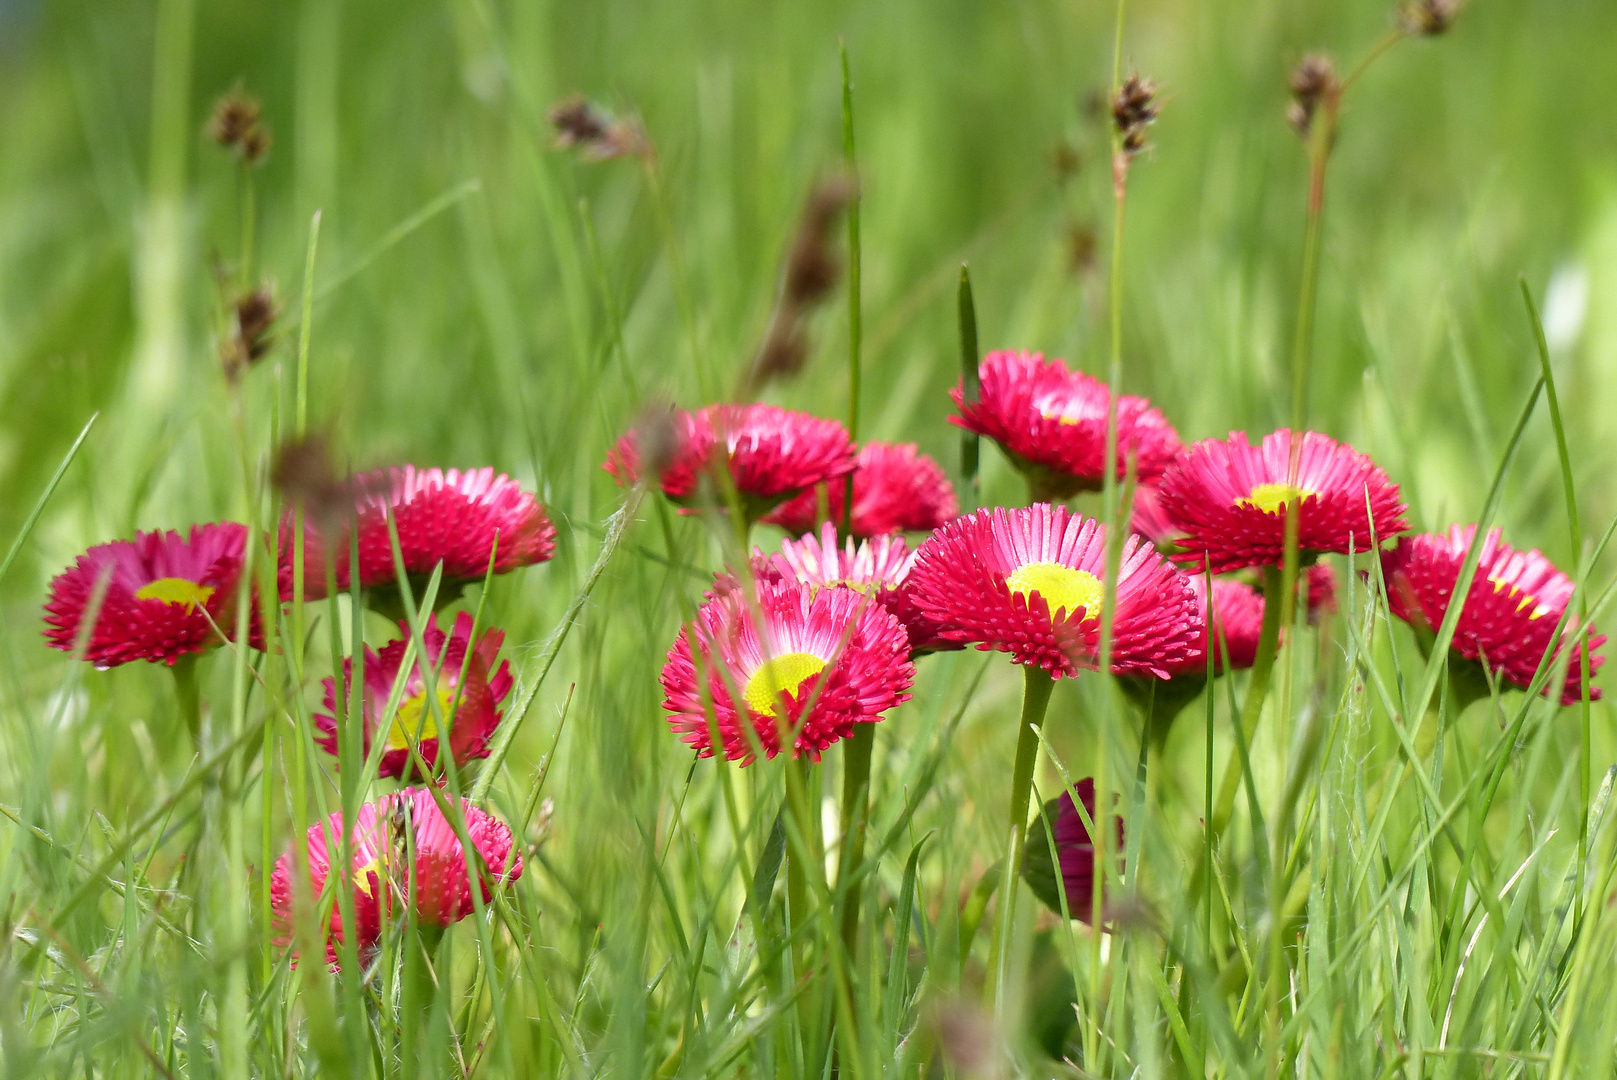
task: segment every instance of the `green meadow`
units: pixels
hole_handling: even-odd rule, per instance
[[[809,763],[700,759],[669,730],[659,678],[668,651],[737,547],[722,513],[680,514],[655,490],[621,488],[601,466],[613,444],[659,402],[690,408],[738,397],[769,330],[804,207],[820,184],[856,175],[858,200],[828,236],[836,285],[802,315],[800,367],[757,389],[759,400],[857,424],[856,438],[914,442],[948,470],[964,508],[1028,503],[1025,480],[988,439],[969,478],[949,392],[962,377],[961,276],[968,269],[978,346],[1051,355],[1160,407],[1186,442],[1300,424],[1354,445],[1398,482],[1415,532],[1488,521],[1574,578],[1577,610],[1616,627],[1617,431],[1617,6],[1601,0],[1470,0],[1441,35],[1418,34],[1392,0],[1088,0],[831,2],[462,0],[0,0],[0,1059],[5,1077],[1321,1077],[1609,1077],[1617,1067],[1617,813],[1617,717],[1605,700],[1570,705],[1502,683],[1468,704],[1440,652],[1389,615],[1375,558],[1335,556],[1337,613],[1288,628],[1259,726],[1237,730],[1249,676],[1218,678],[1149,756],[1140,715],[1100,672],[1056,683],[1033,780],[1038,803],[1091,776],[1125,825],[1099,929],[1048,910],[1001,872],[1023,677],[1004,654],[970,649],[918,658],[911,698],[875,725],[863,858],[845,867],[844,745]],[[286,503],[279,449],[313,431],[340,468],[492,466],[537,494],[558,531],[554,558],[437,599],[502,631],[513,677],[498,754],[453,781],[512,829],[523,874],[433,944],[424,996],[408,927],[391,926],[372,965],[295,962],[273,926],[269,870],[304,826],[397,788],[314,745],[322,682],[363,642],[378,649],[400,630],[350,595],[267,609],[274,649],[216,649],[196,662],[202,727],[188,731],[183,688],[160,663],[97,667],[46,646],[41,609],[52,578],[94,543],[230,520],[273,535]],[[1343,82],[1333,141],[1288,124],[1291,73],[1311,53],[1329,53]],[[1152,79],[1161,111],[1117,194],[1110,95],[1130,72]],[[558,146],[550,110],[579,93],[619,124],[629,153]],[[233,91],[257,100],[270,143],[254,165],[209,137],[216,102]],[[250,363],[234,352],[237,296],[264,287],[275,313]],[[1228,821],[1207,818],[1225,773],[1241,780]],[[1072,500],[1079,513],[1116,518],[1096,492]],[[783,533],[758,525],[749,541],[771,552]]]

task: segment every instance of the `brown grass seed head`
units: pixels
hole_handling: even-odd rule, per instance
[[[1146,144],[1146,129],[1158,117],[1160,110],[1157,100],[1157,89],[1154,83],[1132,72],[1119,88],[1110,105],[1114,126],[1120,137],[1123,151],[1131,157],[1144,149]]]
[[[1299,135],[1307,135],[1312,126],[1314,116],[1323,102],[1339,93],[1341,88],[1332,59],[1327,54],[1315,53],[1305,56],[1289,77],[1289,85],[1293,100],[1287,110],[1287,119]]]
[[[248,95],[239,86],[220,98],[216,102],[207,125],[207,136],[234,154],[249,166],[260,164],[267,156],[272,140],[268,126],[263,122],[261,105],[256,99]]]
[[[1405,33],[1415,36],[1437,36],[1445,33],[1450,29],[1461,6],[1460,0],[1406,0],[1399,6],[1399,21]]]
[[[650,145],[637,119],[614,117],[609,111],[579,94],[573,94],[550,108],[545,116],[555,132],[553,147],[558,150],[577,149],[586,161],[597,162],[627,156],[642,156],[649,153]]]

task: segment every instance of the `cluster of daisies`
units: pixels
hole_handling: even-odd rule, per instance
[[[980,363],[978,392],[956,387],[954,424],[995,441],[1029,482],[1032,506],[983,508],[961,516],[942,468],[909,445],[857,446],[837,422],[763,405],[726,405],[674,414],[653,470],[636,431],[619,441],[604,466],[622,483],[655,482],[683,508],[728,507],[796,534],[772,553],[753,549],[749,582],[724,572],[669,650],[661,678],[672,729],[703,756],[719,753],[744,763],[785,751],[812,758],[908,698],[919,656],[974,645],[1062,679],[1099,666],[1107,565],[1105,525],[1068,509],[1063,500],[1105,486],[1111,392],[1105,384],[1034,353],[993,352]],[[1410,536],[1397,485],[1365,455],[1318,432],[1274,431],[1255,444],[1242,432],[1184,447],[1169,421],[1144,398],[1122,395],[1116,401],[1115,479],[1138,483],[1128,537],[1123,538],[1111,616],[1110,669],[1139,700],[1187,704],[1212,676],[1253,666],[1259,657],[1267,596],[1288,549],[1288,513],[1309,615],[1320,618],[1334,608],[1335,577],[1320,555],[1379,552],[1392,613],[1425,632],[1442,623],[1475,530],[1457,526],[1446,535]],[[1573,583],[1538,552],[1511,550],[1494,530],[1485,537],[1476,573],[1450,644],[1455,665],[1474,665],[1504,684],[1526,688],[1579,629],[1567,610]],[[1569,703],[1583,694],[1581,665],[1573,663],[1555,691]],[[1070,834],[1078,817],[1068,798],[1056,831]],[[1590,631],[1589,671],[1599,669],[1601,638]],[[913,548],[903,533],[929,533]]]
[[[483,903],[522,872],[510,829],[480,808],[442,790],[448,759],[460,768],[487,756],[514,680],[499,653],[505,635],[496,628],[477,633],[471,615],[461,611],[447,634],[430,613],[413,650],[409,622],[378,652],[365,647],[358,674],[346,659],[341,674],[341,704],[356,701],[360,755],[402,788],[361,808],[348,824],[340,811],[309,829],[301,850],[287,850],[273,869],[271,892],[277,932],[290,941],[299,910],[328,923],[327,956],[335,964],[346,938],[334,887],[351,891],[355,954],[366,960],[374,953],[390,915],[410,911],[419,926],[444,927],[473,912],[472,882],[479,877]],[[262,558],[274,561],[279,603],[355,588],[379,611],[399,610],[400,568],[415,594],[437,572],[441,598],[457,598],[466,585],[547,560],[554,554],[556,530],[532,493],[489,468],[463,472],[405,466],[359,474],[346,486],[352,506],[304,525],[302,566],[296,563],[298,516],[289,512]],[[45,609],[47,643],[104,668],[141,660],[182,667],[247,631],[247,647],[264,649],[262,596],[246,575],[251,531],[238,522],[194,526],[188,534],[159,531],[92,547],[52,581]],[[339,687],[328,677],[324,682],[324,711],[312,715],[320,747],[338,754]],[[332,873],[347,828],[351,866]]]
[[[944,470],[912,445],[857,444],[838,422],[766,405],[727,404],[673,413],[622,438],[604,465],[621,484],[654,483],[684,512],[723,508],[790,534],[773,553],[754,548],[747,568],[723,572],[669,650],[661,678],[672,729],[700,754],[747,763],[784,752],[813,759],[908,698],[920,656],[975,645],[1058,680],[1101,665],[1103,608],[1111,597],[1109,666],[1131,695],[1168,719],[1213,677],[1263,662],[1266,595],[1290,546],[1303,567],[1307,610],[1320,617],[1334,608],[1334,577],[1320,555],[1379,551],[1390,610],[1429,636],[1446,614],[1476,529],[1456,526],[1446,534],[1410,536],[1397,486],[1364,455],[1317,432],[1274,431],[1255,445],[1242,432],[1185,447],[1159,409],[1036,354],[992,352],[979,365],[979,389],[955,388],[955,425],[995,441],[1027,479],[1033,504],[961,513]],[[303,526],[290,514],[271,539],[229,522],[94,546],[52,582],[45,607],[48,643],[104,668],[141,659],[175,666],[228,642],[262,650],[265,603],[245,574],[249,544],[272,539],[279,603],[358,588],[377,611],[398,611],[401,578],[415,589],[436,573],[448,598],[470,583],[550,559],[556,532],[536,498],[503,474],[397,468],[353,477],[350,507]],[[337,753],[339,704],[356,698],[364,761],[403,786],[345,821],[339,812],[319,824],[273,868],[272,895],[279,932],[290,937],[296,913],[315,903],[332,963],[346,937],[333,890],[350,890],[357,955],[373,952],[392,914],[410,910],[420,925],[447,926],[485,902],[522,871],[509,828],[470,802],[452,806],[441,782],[449,760],[459,769],[487,756],[513,680],[499,653],[504,635],[460,613],[447,634],[430,615],[413,649],[411,631],[364,656],[324,682],[324,712],[313,716],[322,748]],[[1516,687],[1540,686],[1567,702],[1598,695],[1575,662],[1553,689],[1542,676],[1581,629],[1568,611],[1574,584],[1537,551],[1516,552],[1493,530],[1482,538],[1479,564],[1450,643],[1452,662]],[[1138,483],[1115,582],[1108,588],[1105,525],[1068,509],[1063,500],[1104,487],[1110,458],[1118,480]],[[1093,784],[1079,786],[1084,815],[1065,797],[1053,820],[1069,895],[1093,881]],[[1588,628],[1588,673],[1599,670],[1601,637]],[[346,830],[351,866],[332,872]],[[1115,415],[1116,451],[1108,454],[1108,419]]]

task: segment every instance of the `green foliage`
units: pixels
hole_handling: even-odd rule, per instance
[[[966,326],[984,348],[1037,348],[1104,378],[1110,357],[1111,165],[1104,108],[1119,10],[1108,4],[626,2],[302,0],[280,4],[0,0],[0,551],[0,1051],[6,1076],[771,1076],[1026,1075],[1418,1077],[1610,1076],[1617,1043],[1617,997],[1600,990],[1614,960],[1613,715],[1504,690],[1463,708],[1444,666],[1387,616],[1372,563],[1339,560],[1341,611],[1322,625],[1289,627],[1248,763],[1235,752],[1244,677],[1216,681],[1146,761],[1138,716],[1094,676],[1057,685],[1046,722],[1036,801],[1097,772],[1126,823],[1128,867],[1107,885],[1111,934],[1043,915],[1024,892],[998,1015],[982,1005],[1000,880],[1021,677],[1003,658],[970,651],[923,658],[913,698],[875,729],[864,860],[838,867],[839,747],[813,767],[699,761],[666,730],[657,678],[667,649],[735,538],[648,498],[629,507],[599,463],[650,401],[696,404],[728,394],[763,339],[802,201],[850,152],[838,40],[846,41],[860,185],[861,337],[851,366],[845,292],[810,317],[807,365],[768,399],[840,419],[857,377],[861,437],[912,440],[952,471],[964,455],[985,505],[1021,503],[1023,482],[996,448],[966,449],[946,420]],[[1601,0],[1475,0],[1445,36],[1399,41],[1346,94],[1327,184],[1305,416],[1376,458],[1401,484],[1419,530],[1491,515],[1518,548],[1539,547],[1586,585],[1575,604],[1608,623],[1612,557],[1596,542],[1617,510],[1610,474],[1617,289],[1617,160],[1608,136],[1617,8]],[[344,597],[307,606],[276,654],[214,653],[196,667],[205,741],[195,756],[172,679],[145,663],[97,672],[44,647],[38,610],[48,579],[90,543],[212,519],[273,522],[272,447],[301,427],[299,343],[306,349],[308,420],[353,464],[493,465],[538,490],[561,531],[555,561],[469,589],[459,604],[505,632],[516,681],[497,758],[457,782],[514,827],[527,864],[519,883],[433,946],[434,994],[399,930],[370,978],[291,960],[267,924],[267,869],[303,825],[385,791],[347,746],[346,770],[312,745],[309,714],[340,658],[397,632]],[[1309,50],[1328,48],[1346,73],[1397,22],[1390,2],[1125,5],[1122,57],[1163,88],[1163,112],[1131,168],[1122,276],[1123,390],[1151,395],[1189,440],[1289,422],[1309,151],[1285,123],[1287,69]],[[638,122],[655,153],[598,161],[553,149],[545,110],[575,90]],[[260,100],[274,143],[252,170],[204,135],[211,103],[237,85]],[[221,361],[237,292],[270,283],[280,310],[266,354],[232,384]],[[1235,760],[1250,781],[1216,847],[1204,849],[1208,795]],[[805,910],[788,911],[785,865],[803,869]],[[1517,275],[1545,313],[1542,359]],[[1513,428],[1542,376],[1555,399]],[[852,950],[841,935],[847,898],[858,897]]]

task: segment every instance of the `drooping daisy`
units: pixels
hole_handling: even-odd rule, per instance
[[[427,469],[406,465],[357,474],[352,480],[356,517],[339,522],[325,537],[313,521],[306,525],[304,586],[306,599],[325,596],[327,551],[334,557],[338,590],[350,588],[350,529],[356,522],[360,586],[366,588],[387,588],[398,584],[388,527],[389,514],[393,515],[406,573],[413,579],[426,579],[443,563],[442,599],[457,595],[455,587],[485,579],[492,555],[497,575],[549,560],[554,554],[556,531],[537,499],[516,481],[487,467],[470,471]],[[282,524],[280,586],[283,599],[290,599],[293,586],[293,517],[289,514]]]
[[[1085,374],[1070,371],[1060,359],[1046,361],[1040,353],[991,351],[979,365],[980,395],[976,402],[966,402],[963,383],[950,392],[961,415],[949,418],[954,424],[997,441],[1038,490],[1058,499],[1103,487],[1110,388]],[[1117,401],[1117,478],[1125,478],[1129,458],[1134,458],[1136,478],[1147,483],[1160,475],[1180,450],[1179,438],[1167,419],[1144,398],[1122,394]]]
[[[1162,477],[1160,492],[1163,509],[1185,535],[1181,541],[1189,564],[1196,570],[1209,563],[1215,573],[1282,562],[1288,502],[1298,499],[1298,550],[1304,557],[1325,552],[1367,551],[1373,530],[1378,541],[1408,529],[1397,486],[1368,457],[1320,433],[1303,433],[1294,474],[1291,465],[1292,433],[1283,429],[1266,436],[1259,447],[1251,445],[1244,431],[1232,433],[1227,440],[1209,440],[1193,445]]]
[[[919,452],[915,445],[870,442],[859,450],[853,475],[854,501],[850,533],[857,538],[874,537],[896,532],[933,530],[958,514],[958,503],[945,473],[935,460]],[[797,535],[810,533],[820,519],[818,487],[798,494],[762,519]],[[846,495],[846,482],[826,483],[827,520],[842,525]]]
[[[840,549],[836,527],[828,522],[821,525],[818,535],[811,533],[796,540],[783,540],[780,553],[770,556],[756,550],[752,567],[756,579],[777,582],[789,579],[813,587],[844,586],[872,597],[903,624],[910,642],[911,655],[960,649],[964,646],[941,638],[939,625],[921,612],[909,596],[908,577],[914,562],[914,553],[900,535],[884,535],[857,543],[850,537]]]
[[[380,937],[385,912],[390,906],[387,866],[391,854],[385,800],[359,806],[349,838],[352,858],[347,870],[341,874],[340,887],[351,889],[356,951],[362,967],[370,961]],[[289,945],[295,932],[296,902],[318,903],[340,851],[344,815],[339,811],[309,828],[305,838],[308,878],[301,891],[295,887],[294,874],[298,867],[293,850],[287,850],[278,860],[271,875],[271,904],[277,945]],[[330,909],[326,932],[326,961],[334,968],[339,965],[341,947],[345,939],[342,906],[336,897],[327,897]]]
[[[445,928],[475,912],[465,850],[456,832],[426,788],[407,788],[388,797],[388,809],[393,822],[410,830],[408,842],[394,844],[394,879],[400,883],[401,894],[412,899],[419,922]],[[521,875],[523,866],[508,825],[464,799],[458,804],[474,851],[482,903],[492,903],[495,886],[507,887]]]
[[[72,652],[100,592],[93,629],[89,630],[84,658],[103,668],[140,660],[175,664],[179,659],[211,649],[222,642],[215,627],[229,635],[236,630],[235,608],[247,535],[246,527],[235,522],[194,526],[186,537],[174,531],[137,532],[133,540],[111,542],[90,548],[52,581],[45,607],[46,638],[51,647]]]
[[[1045,804],[1029,838],[1023,869],[1024,878],[1037,896],[1054,911],[1060,914],[1063,892],[1068,916],[1090,923],[1093,915],[1092,904],[1096,873],[1096,845],[1083,817],[1078,812],[1070,793],[1065,793]],[[1096,821],[1096,796],[1094,779],[1084,778],[1074,785],[1089,821]],[[1110,850],[1115,856],[1124,850],[1124,824],[1121,817],[1114,815],[1115,836]],[[1058,861],[1052,861],[1049,850],[1053,841]],[[1062,891],[1057,890],[1058,874]]]
[[[754,520],[781,502],[805,489],[846,476],[854,467],[854,444],[839,422],[763,404],[725,404],[705,407],[694,414],[676,410],[672,416],[672,440],[658,477],[666,497],[688,509],[703,504],[724,506],[723,492],[716,486],[704,487],[703,482],[715,468],[727,468],[747,515]],[[637,433],[632,432],[617,442],[603,466],[623,486],[640,481],[641,453]]]
[[[907,699],[914,673],[904,626],[872,598],[849,587],[816,588],[793,581],[757,581],[756,609],[741,590],[722,590],[705,603],[671,648],[661,678],[671,727],[703,756],[712,756],[715,726],[723,754],[746,765],[756,757],[748,727],[767,756],[773,757],[795,730],[792,752],[816,760],[829,745],[851,734],[855,724],[878,722],[887,710]]]
[[[1478,565],[1451,641],[1451,650],[1467,660],[1483,663],[1497,676],[1519,688],[1528,688],[1546,652],[1558,655],[1563,644],[1556,638],[1556,628],[1574,591],[1574,583],[1537,550],[1518,551],[1505,544],[1497,527],[1485,536]],[[1412,625],[1431,632],[1442,624],[1476,527],[1455,525],[1444,535],[1425,534],[1401,538],[1396,547],[1381,556],[1391,612]],[[1560,696],[1565,705],[1581,700],[1582,678],[1580,659],[1575,652],[1567,666],[1566,681]],[[1592,630],[1588,641],[1590,674],[1596,673],[1605,660],[1598,650],[1606,639]],[[1577,634],[1576,616],[1568,621],[1568,637]],[[1591,700],[1600,698],[1599,687],[1589,687]]]
[[[463,664],[467,672],[449,737],[457,766],[488,756],[490,740],[503,715],[498,709],[514,685],[507,662],[494,663],[505,634],[496,628],[481,634],[467,662],[473,619],[464,612],[458,614],[451,634],[447,639],[431,614],[421,636],[428,654],[425,665],[418,658],[404,685],[399,706],[385,736],[387,748],[380,759],[379,775],[416,782],[422,779],[410,759],[409,743],[416,740],[421,758],[434,773],[438,771],[440,741],[436,717],[447,717],[454,702]],[[403,636],[387,644],[379,653],[365,648],[363,711],[363,755],[368,755],[380,727],[410,640],[409,624],[400,624]],[[320,746],[335,755],[338,751],[334,679],[324,681],[326,714],[314,714]],[[426,685],[428,671],[436,668],[436,714],[428,700]],[[352,660],[344,661],[344,703],[351,692]]]
[[[1104,595],[1105,546],[1103,525],[1058,505],[1038,504],[1022,509],[986,508],[946,524],[920,547],[910,577],[911,596],[923,613],[938,621],[946,638],[1012,654],[1016,663],[1036,665],[1056,678],[1075,675],[1080,667],[1095,667]],[[1162,679],[1191,653],[1197,639],[1196,599],[1186,579],[1147,544],[1130,535],[1123,544],[1113,624],[1112,670],[1120,674],[1152,674]]]

